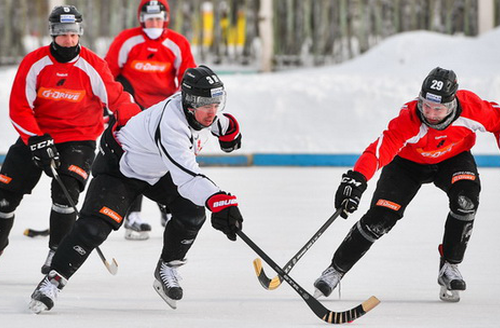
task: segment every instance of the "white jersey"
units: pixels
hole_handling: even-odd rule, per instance
[[[182,98],[179,92],[143,111],[130,119],[126,125],[117,132],[117,138],[125,152],[120,161],[120,172],[127,177],[141,180],[153,185],[169,172],[181,196],[200,206],[204,206],[207,199],[215,193],[220,191],[219,187],[207,177],[201,173],[196,157],[210,136],[210,132],[216,136],[225,134],[229,125],[229,119],[223,115],[218,115],[215,122],[211,127],[197,131],[190,127],[182,107]]]

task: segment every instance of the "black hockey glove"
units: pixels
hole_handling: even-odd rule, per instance
[[[30,150],[32,154],[32,160],[34,161],[35,165],[42,169],[49,177],[53,177],[53,175],[50,167],[53,162],[57,169],[60,165],[60,158],[59,153],[56,147],[52,138],[49,134],[45,134],[41,136],[33,136],[28,139],[28,145]]]
[[[218,137],[220,146],[223,151],[228,153],[241,148],[241,141],[242,137],[240,131],[239,125],[235,117],[227,113],[222,114],[229,119],[229,126],[225,134]]]
[[[243,219],[239,210],[236,196],[233,196],[224,192],[219,192],[209,197],[206,203],[207,208],[212,212],[211,220],[213,228],[222,231],[230,240],[235,241],[236,239],[236,232],[242,229],[242,223]]]
[[[366,190],[367,186],[367,182],[365,177],[360,173],[355,171],[349,170],[348,172],[342,175],[342,179],[339,187],[337,190],[335,197],[335,208],[338,209],[342,207],[344,209],[340,216],[346,219],[349,213],[350,214],[357,210],[362,194]]]

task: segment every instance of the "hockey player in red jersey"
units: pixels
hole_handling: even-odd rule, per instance
[[[36,313],[52,309],[58,293],[81,266],[93,250],[105,241],[112,230],[118,230],[123,223],[123,218],[134,199],[141,194],[161,204],[168,205],[172,212],[172,216],[165,228],[162,251],[154,275],[155,279],[153,285],[158,294],[173,308],[183,296],[183,290],[179,283],[179,268],[186,263],[186,257],[206,219],[205,209],[211,210],[211,226],[221,231],[231,240],[237,240],[236,232],[241,229],[243,219],[240,213],[236,196],[223,191],[202,172],[196,160],[196,156],[211,135],[217,137],[221,149],[227,153],[241,148],[241,135],[239,125],[234,116],[224,112],[226,94],[223,83],[211,69],[204,65],[187,70],[182,81],[182,91],[170,97],[133,117],[126,125],[117,131],[112,121],[101,138],[100,151],[93,166],[93,178],[89,186],[79,219],[72,230],[63,241],[54,255],[52,269],[37,286],[31,297],[30,309]]]
[[[8,237],[14,221],[14,213],[25,194],[30,194],[44,172],[52,178],[51,166],[55,166],[59,174],[75,203],[86,185],[95,153],[96,140],[103,131],[102,109],[104,105],[114,111],[120,124],[124,125],[130,117],[140,112],[140,108],[113,78],[105,62],[91,51],[80,45],[79,40],[83,32],[81,13],[73,6],[57,6],[52,11],[49,17],[50,34],[53,40],[51,44],[40,48],[26,55],[20,65],[12,87],[10,98],[10,120],[21,137],[10,147],[0,171],[0,253],[8,244]],[[52,257],[60,242],[69,231],[76,219],[76,214],[58,184],[54,179],[51,186],[51,198],[49,254],[42,268],[43,273],[49,272]]]
[[[179,90],[180,82],[186,69],[196,66],[191,50],[189,42],[184,36],[168,28],[170,16],[169,4],[166,0],[153,1],[142,0],[138,6],[137,17],[141,26],[122,31],[113,41],[105,58],[115,79],[123,85],[125,90],[131,93],[142,108],[147,108],[169,97]],[[140,213],[143,196],[139,196],[132,206],[130,212],[125,218],[126,238],[140,240],[148,239],[151,226],[142,220]],[[162,224],[164,225],[170,215],[167,208],[158,204],[162,213]]]
[[[419,97],[405,104],[397,117],[390,121],[388,127],[377,140],[368,147],[357,161],[353,169],[344,174],[335,196],[335,207],[344,209],[343,217],[356,210],[368,181],[378,169],[383,168],[368,211],[352,228],[335,253],[330,265],[315,282],[316,296],[329,296],[343,277],[380,237],[389,232],[402,217],[407,206],[424,183],[433,183],[447,194],[449,201],[449,213],[446,220],[443,240],[439,248],[440,260],[438,282],[441,287],[440,298],[445,301],[459,301],[459,291],[466,290],[466,284],[458,268],[463,259],[472,230],[475,216],[479,203],[480,181],[476,163],[470,151],[475,143],[477,131],[497,133],[500,129],[500,108],[498,104],[482,100],[472,92],[459,89],[454,71],[437,67],[432,70],[424,80]]]

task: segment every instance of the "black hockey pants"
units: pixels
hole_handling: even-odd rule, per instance
[[[367,213],[353,226],[348,234],[333,256],[332,263],[337,270],[346,273],[366,253],[374,242],[392,229],[399,219],[403,217],[405,209],[415,196],[423,184],[432,182],[447,194],[449,201],[449,213],[446,220],[443,242],[444,259],[452,263],[460,263],[463,259],[467,244],[471,234],[475,214],[479,204],[480,182],[476,164],[471,152],[464,152],[454,157],[434,165],[423,165],[401,158],[397,157],[383,169],[371,202],[371,206]],[[423,220],[434,218],[419,218]],[[426,233],[422,231],[418,233]]]

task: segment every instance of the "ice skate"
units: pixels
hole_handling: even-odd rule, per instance
[[[151,226],[147,223],[143,222],[140,216],[140,212],[131,212],[126,216],[125,221],[125,239],[130,240],[145,240],[149,239],[149,231],[151,231]]]
[[[41,268],[41,273],[43,274],[47,274],[50,272],[51,268],[52,259],[55,253],[55,250],[49,249],[49,252],[45,261]]]
[[[333,266],[329,266],[322,274],[314,283],[315,290],[314,295],[315,298],[318,298],[322,296],[328,297],[340,282],[344,274],[340,272],[333,268]]]
[[[155,279],[153,286],[156,291],[164,300],[171,308],[176,309],[178,300],[182,299],[183,295],[183,291],[179,284],[179,280],[182,279],[177,271],[178,267],[186,263],[186,261],[180,260],[176,260],[169,262],[164,262],[160,259],[158,263],[154,273]]]
[[[441,287],[440,292],[440,300],[448,302],[459,302],[460,298],[459,291],[462,291],[466,289],[466,284],[459,270],[457,264],[452,264],[448,262],[441,258],[440,269],[438,279],[438,283]]]
[[[44,311],[49,311],[53,307],[59,293],[67,283],[67,280],[54,270],[51,270],[43,279],[38,285],[34,291],[31,296],[31,300],[29,304],[29,308],[33,313],[38,314]]]

